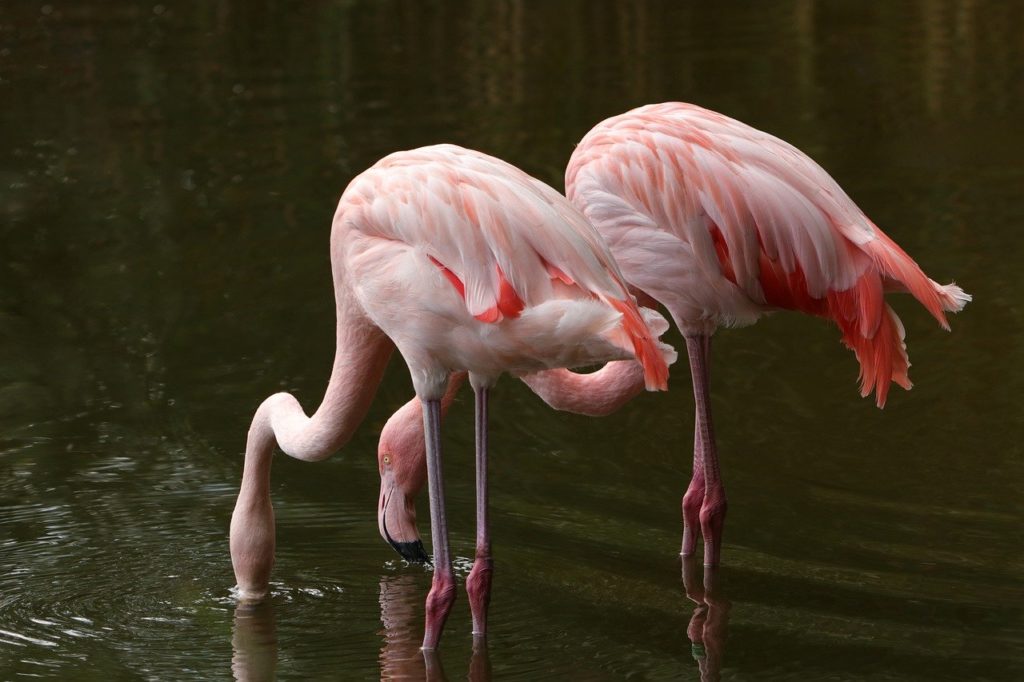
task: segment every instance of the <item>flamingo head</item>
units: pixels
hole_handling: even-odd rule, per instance
[[[422,425],[420,401],[411,401],[393,415],[384,426],[379,440],[378,451],[378,461],[381,483],[378,511],[378,524],[382,537],[407,561],[421,563],[429,561],[416,525],[415,497],[422,488],[426,479],[425,448]]]

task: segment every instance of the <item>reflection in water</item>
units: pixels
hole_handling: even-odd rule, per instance
[[[257,682],[276,679],[276,671],[278,659],[277,633],[273,606],[268,599],[258,603],[241,602],[235,609],[232,642],[233,653],[231,666],[234,679],[243,682]]]
[[[384,645],[380,648],[381,680],[446,680],[438,651],[424,651],[419,648],[421,639],[418,627],[424,619],[419,607],[422,598],[414,576],[381,576],[381,623],[384,627]]]
[[[472,682],[489,682],[491,679],[491,666],[486,637],[474,637],[472,654],[469,667],[469,674],[468,679]]]
[[[687,597],[696,604],[687,629],[687,635],[691,643],[693,658],[697,661],[702,682],[716,681],[720,679],[729,612],[731,605],[729,601],[723,598],[718,589],[719,567],[703,567],[700,561],[695,556],[683,557],[682,566],[682,576]],[[703,583],[701,580],[703,568]]]
[[[424,651],[420,648],[423,616],[422,611],[422,586],[417,584],[416,575],[383,575],[380,580],[380,601],[383,642],[379,658],[381,680],[415,680],[442,681],[447,680],[439,654],[435,651]],[[488,682],[491,678],[491,666],[485,638],[474,637],[468,679],[472,682]]]
[[[371,457],[338,458],[317,467],[282,461],[274,493],[283,534],[276,575],[288,588],[265,610],[233,612],[217,598],[232,581],[224,534],[237,491],[241,449],[255,399],[279,389],[320,398],[334,343],[325,225],[347,179],[389,151],[448,140],[493,153],[558,186],[573,144],[600,119],[645,102],[683,99],[726,111],[796,143],[821,162],[929,268],[958,274],[978,297],[979,307],[957,321],[957,339],[937,338],[919,315],[905,321],[919,367],[917,387],[883,413],[854,399],[849,366],[829,329],[799,318],[766,320],[756,335],[722,333],[715,382],[722,391],[721,447],[738,456],[728,475],[737,499],[725,587],[743,613],[731,618],[727,677],[750,679],[1023,679],[1021,596],[1024,463],[1020,433],[1024,320],[1022,172],[1024,4],[994,0],[875,3],[768,0],[759,3],[581,2],[245,2],[151,2],[4,2],[0,20],[0,206],[0,632],[0,677],[80,678],[84,660],[95,678],[224,678],[225,649],[234,631],[236,676],[274,669],[273,649],[258,644],[276,614],[281,678],[371,679],[401,667],[380,654],[378,597],[385,554],[368,516],[379,480]],[[705,668],[719,651],[714,606],[669,604],[649,582],[651,567],[678,539],[665,510],[677,502],[681,452],[690,448],[692,401],[684,370],[681,385],[659,397],[643,396],[606,421],[552,413],[512,381],[498,384],[516,419],[494,425],[523,437],[524,447],[493,459],[495,528],[510,566],[495,606],[502,629],[488,644],[502,680],[697,678],[681,632],[692,613]],[[353,448],[373,449],[379,424],[409,395],[408,373],[396,364]],[[472,467],[452,456],[449,514],[470,520],[474,509]],[[465,629],[444,646],[449,676],[462,678],[470,643]],[[424,585],[416,575],[407,626],[420,634]],[[472,449],[472,420],[456,419],[449,433],[453,447]],[[454,526],[453,543],[473,547],[473,532]],[[294,334],[295,318],[309,320],[309,333]],[[421,655],[410,675],[426,676]]]
[[[423,652],[420,648],[421,638],[418,629],[422,619],[418,606],[421,599],[414,575],[384,575],[380,581],[380,602],[383,642],[379,657],[382,680],[422,679],[446,680],[437,652]]]

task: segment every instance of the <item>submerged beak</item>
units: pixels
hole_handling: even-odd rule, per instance
[[[430,559],[419,537],[415,522],[415,507],[407,502],[405,495],[397,486],[392,471],[385,471],[381,479],[381,490],[378,513],[378,525],[382,536],[404,560],[414,563],[428,563]]]

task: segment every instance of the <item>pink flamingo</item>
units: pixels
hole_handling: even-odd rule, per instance
[[[488,389],[504,371],[514,374],[635,357],[643,364],[645,385],[652,390],[666,388],[670,350],[658,343],[629,293],[609,251],[591,225],[556,191],[502,161],[454,146],[444,145],[391,154],[353,180],[343,194],[333,220],[330,249],[337,311],[337,347],[332,373],[320,408],[309,418],[291,394],[273,394],[258,407],[248,434],[242,480],[230,527],[231,558],[241,598],[256,599],[266,596],[274,555],[274,517],[269,492],[270,464],[275,443],[289,456],[308,461],[322,460],[345,444],[365,415],[394,346],[407,364],[423,413],[435,571],[427,602],[423,649],[434,650],[456,594],[445,519],[440,440],[440,404],[452,371],[466,370],[476,395],[478,552],[467,586],[475,622],[483,620],[491,568],[486,475]]]
[[[948,330],[944,311],[958,312],[972,298],[953,284],[942,286],[930,279],[900,247],[876,227],[818,164],[790,144],[721,114],[688,104],[666,103],[641,107],[598,123],[575,148],[566,171],[567,195],[605,238],[633,291],[645,306],[653,300],[665,306],[686,339],[696,406],[693,475],[682,501],[684,527],[681,554],[687,557],[695,553],[698,527],[704,539],[704,565],[715,566],[719,561],[726,505],[709,405],[710,338],[718,326],[744,326],[775,310],[794,310],[833,320],[860,363],[862,397],[875,390],[877,406],[884,406],[891,381],[910,389],[903,324],[884,300],[884,292],[909,292]],[[552,407],[588,414],[607,414],[640,392],[642,374],[633,362],[615,362],[588,376],[557,369],[523,377]],[[407,405],[382,432],[378,457],[382,472],[397,461],[404,472],[422,468],[422,447],[410,447],[415,407]],[[388,481],[411,501],[418,489],[414,477]],[[415,540],[415,520],[401,522],[404,540]]]

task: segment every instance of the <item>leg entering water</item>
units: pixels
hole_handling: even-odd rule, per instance
[[[436,648],[456,594],[447,531],[440,438],[440,400],[423,401],[424,429],[427,465],[434,567],[432,586],[426,601],[426,617],[424,638],[422,648],[430,651]]]
[[[703,469],[703,448],[700,425],[701,411],[695,407],[694,435],[693,473],[688,487],[682,499],[683,533],[681,555],[687,557],[694,554],[700,529],[699,513],[705,496],[705,481]],[[687,343],[688,354],[700,352],[703,369],[703,381],[709,384],[709,367],[708,356],[710,348],[710,335],[701,335],[700,342],[693,347]],[[691,356],[690,364],[692,372],[695,364]],[[698,379],[695,375],[693,381],[696,390]]]
[[[473,619],[473,634],[476,639],[486,636],[486,622],[493,569],[488,524],[487,444],[488,388],[474,386],[476,401],[476,482],[477,516],[476,557],[466,585]]]
[[[699,455],[705,487],[698,518],[704,540],[704,565],[713,567],[719,563],[721,544],[727,505],[724,488],[721,478],[711,414],[709,391],[709,367],[710,344],[708,337],[704,335],[685,336],[690,363],[696,408],[695,445],[699,445]]]

